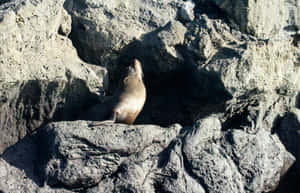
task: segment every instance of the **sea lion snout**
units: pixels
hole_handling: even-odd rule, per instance
[[[141,80],[143,77],[143,72],[141,63],[138,59],[134,59],[133,63],[130,67],[132,68],[132,71],[133,69],[140,78]]]

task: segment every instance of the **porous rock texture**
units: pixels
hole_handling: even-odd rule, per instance
[[[187,164],[194,176],[203,182],[206,192],[270,192],[276,187],[281,175],[286,172],[286,169],[294,162],[294,158],[288,153],[281,150],[285,149],[277,137],[262,129],[255,134],[251,134],[241,130],[231,129],[221,133],[221,123],[213,116],[197,122],[190,133],[186,135],[183,151],[186,159]]]
[[[299,1],[251,0],[247,1],[227,0],[210,1],[206,0],[168,0],[164,1],[148,0],[53,0],[9,0],[0,2],[0,125],[0,154],[0,192],[87,192],[92,193],[105,192],[186,193],[261,192],[296,193],[300,188],[296,177],[300,175],[299,136],[300,78],[299,21],[300,6]],[[137,125],[111,124],[94,125],[90,120],[76,120],[77,116],[86,109],[109,98],[114,92],[122,75],[133,58],[138,58],[143,65],[144,79],[147,90],[147,100],[143,110],[136,121]]]
[[[132,126],[113,124],[115,125],[104,125],[96,127],[89,127],[87,122],[83,121],[77,121],[75,122],[61,122],[50,124],[43,129],[40,139],[46,142],[42,151],[48,156],[50,152],[50,160],[46,160],[45,173],[45,177],[49,184],[56,185],[61,185],[72,188],[84,188],[98,184],[104,178],[118,173],[118,169],[122,168],[125,163],[129,164],[129,168],[133,170],[131,174],[127,174],[126,178],[130,178],[132,174],[132,179],[128,179],[128,183],[134,183],[130,180],[137,180],[137,185],[142,185],[151,175],[150,171],[154,169],[157,164],[158,159],[156,158],[160,152],[167,147],[172,139],[176,138],[181,128],[179,125],[170,126],[169,128],[163,128],[153,125],[148,125]]]
[[[199,0],[201,3],[208,4],[212,3],[226,13],[228,17],[238,24],[240,29],[244,32],[247,32],[260,38],[264,39],[275,38],[279,36],[283,37],[288,34],[295,34],[299,31],[300,21],[300,17],[299,8],[300,4],[298,0],[274,0],[266,1],[258,0],[260,1],[252,0]]]
[[[1,134],[0,139],[0,154],[9,146],[13,144],[40,126],[58,117],[57,119],[72,119],[76,113],[87,101],[94,98],[92,92],[96,92],[103,84],[105,78],[106,70],[101,67],[97,67],[97,71],[102,75],[98,76],[89,65],[80,60],[72,43],[67,37],[58,34],[60,27],[66,34],[70,29],[70,17],[63,8],[64,1],[59,0],[42,2],[38,1],[19,0],[13,1],[0,5],[0,42],[1,46],[0,51],[0,127]]]

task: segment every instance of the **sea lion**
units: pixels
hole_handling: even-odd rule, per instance
[[[128,71],[124,78],[121,82],[116,92],[112,98],[108,101],[104,103],[96,105],[82,115],[81,119],[96,121],[102,121],[90,125],[94,126],[105,123],[120,123],[133,124],[143,107],[146,99],[146,89],[143,80],[143,76],[142,65],[138,59],[134,59],[133,63],[128,67]]]

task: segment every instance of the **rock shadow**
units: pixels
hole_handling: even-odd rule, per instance
[[[166,126],[175,123],[179,123],[185,126],[193,124],[194,121],[213,113],[224,112],[226,101],[231,99],[232,97],[225,87],[222,81],[216,72],[199,69],[195,61],[199,60],[185,47],[178,44],[174,47],[179,57],[176,58],[165,50],[164,43],[159,37],[160,32],[169,28],[171,24],[169,23],[164,26],[154,31],[144,35],[140,40],[136,40],[127,46],[121,51],[120,62],[134,58],[138,58],[142,62],[144,70],[144,80],[147,90],[147,99],[143,110],[135,123],[148,124],[157,124],[162,126]]]
[[[300,109],[300,91],[296,97],[296,108]]]
[[[276,133],[279,137],[281,141],[285,146],[287,150],[295,156],[295,157],[300,159],[300,148],[299,143],[300,139],[299,130],[300,126],[299,117],[293,112],[288,112],[281,120],[279,123],[277,122],[278,126],[275,131]],[[300,163],[299,165],[299,174],[300,172]]]
[[[1,0],[0,3],[0,5],[13,1],[11,0]]]
[[[36,140],[34,135],[30,136],[31,135],[28,135],[14,145],[8,148],[1,156],[6,162],[24,172],[28,178],[29,178],[40,187],[43,186],[43,183],[36,171],[37,167],[38,156]]]
[[[74,78],[70,81],[29,80],[22,82],[18,82],[13,84],[7,83],[9,85],[9,89],[0,102],[1,106],[0,105],[1,112],[0,121],[1,131],[5,128],[15,128],[19,133],[18,137],[21,138],[30,133],[42,125],[51,121],[74,120],[79,112],[87,105],[97,100],[97,96],[89,91],[89,88],[83,80]]]
[[[225,102],[233,97],[229,94],[216,72],[210,72],[204,69],[199,70],[190,59],[180,61],[166,52],[162,53],[161,49],[152,46],[139,40],[135,40],[123,49],[120,56],[117,61],[117,66],[116,70],[111,72],[110,86],[108,93],[113,95],[115,89],[120,78],[124,76],[124,72],[126,68],[134,58],[138,58],[142,62],[144,73],[144,81],[147,91],[147,97],[145,105],[141,113],[136,120],[136,124],[155,124],[163,126],[167,126],[174,123],[179,123],[183,125],[191,125],[196,120],[213,113],[223,112],[225,108]],[[150,41],[146,36],[145,41]],[[159,57],[161,53],[164,57]],[[183,57],[189,57],[188,55]]]
[[[292,112],[288,112],[284,117],[280,117],[276,118],[276,122],[274,122],[274,131],[279,137],[281,141],[284,145],[287,150],[288,151],[296,157],[296,161],[293,165],[288,171],[282,178],[278,187],[275,193],[279,193],[283,192],[290,193],[295,193],[299,192],[300,186],[299,181],[298,183],[298,178],[300,174],[300,148],[299,144],[300,138],[299,132],[300,124],[299,120],[296,114]]]
[[[71,78],[70,81],[57,81],[35,80],[31,80],[24,82],[15,83],[9,91],[8,93],[8,97],[12,97],[1,101],[0,126],[3,138],[0,138],[3,145],[9,146],[1,156],[6,162],[22,171],[39,186],[43,185],[38,174],[40,172],[35,172],[37,165],[38,158],[43,155],[38,152],[37,149],[39,142],[36,136],[35,132],[51,121],[74,121],[81,110],[97,101],[97,96],[89,91],[89,89],[85,82],[81,79]]]
[[[244,130],[246,128],[251,128],[252,132],[256,129],[253,128],[256,128],[256,124],[258,124],[254,121],[257,120],[259,115],[259,110],[258,110],[260,102],[264,100],[263,92],[258,90],[259,89],[253,89],[244,93],[236,98],[236,101],[239,101],[232,104],[229,103],[226,109],[224,116],[224,120],[222,123],[222,130],[226,130],[234,128],[236,129],[240,129]]]
[[[169,31],[173,23],[169,23],[143,35],[137,40],[133,40],[116,53],[112,53],[113,56],[110,63],[107,67],[109,76],[109,87],[106,92],[108,96],[113,95],[118,86],[120,80],[133,58],[139,59],[143,65],[144,79],[147,91],[147,99],[144,108],[136,121],[137,124],[157,124],[162,126],[166,126],[176,122],[185,125],[191,125],[195,120],[210,114],[224,111],[226,101],[232,98],[230,94],[226,89],[216,72],[209,72],[203,69],[199,70],[195,64],[192,54],[188,49],[180,45],[175,45],[172,49],[172,54],[167,50],[168,46],[159,34],[163,31]],[[89,63],[101,65],[99,61],[103,54],[107,52],[112,43],[110,39],[106,39],[101,33],[93,29],[93,25],[88,20],[73,18],[72,29],[70,37],[81,59]],[[223,13],[214,14],[216,6],[211,7],[209,12],[216,17],[220,17]],[[223,50],[225,53],[230,52],[232,56],[237,54],[232,50]],[[91,33],[90,39],[83,39],[88,37],[79,34]],[[202,7],[197,7],[196,11],[200,13],[205,10],[197,10]],[[102,47],[96,44],[95,41],[101,42]],[[69,3],[64,3],[67,9]]]
[[[123,48],[120,52],[120,56],[115,61],[115,66],[109,68],[110,85],[107,91],[108,95],[113,95],[121,78],[132,60],[136,58],[140,60],[143,66],[144,76],[144,81],[147,91],[147,97],[145,105],[141,113],[136,120],[135,124],[156,124],[162,126],[167,126],[174,123],[179,123],[183,125],[191,125],[195,120],[206,116],[212,113],[224,112],[226,101],[232,98],[230,94],[226,89],[216,72],[210,72],[204,69],[199,70],[197,66],[193,60],[188,50],[181,46],[176,46],[175,49],[183,58],[182,59],[176,58],[165,50],[163,41],[158,37],[158,33],[162,30],[169,28],[169,22],[167,25],[149,33],[144,35],[140,40],[135,40]]]

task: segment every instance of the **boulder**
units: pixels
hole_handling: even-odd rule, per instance
[[[219,120],[215,115],[201,120],[198,124],[195,124],[191,131],[186,136],[183,145],[183,154],[187,167],[192,176],[200,182],[206,192],[269,192],[275,190],[279,182],[282,175],[286,173],[295,160],[294,156],[287,152],[277,136],[273,135],[266,131],[260,130],[255,134],[250,134],[242,130],[232,129],[221,132],[221,124]]]
[[[286,40],[273,40],[263,41],[247,36],[231,28],[224,20],[208,18],[205,14],[195,18],[194,22],[189,23],[184,45],[187,48],[191,55],[195,56],[191,62],[193,62],[198,73],[195,74],[199,80],[203,82],[200,75],[205,72],[216,74],[222,82],[226,90],[233,96],[237,96],[248,91],[256,89],[266,92],[294,92],[295,96],[300,88],[298,83],[299,75],[298,55],[299,49],[292,44],[292,39]],[[290,93],[282,93],[282,95]]]
[[[26,192],[49,193],[72,193],[74,192],[66,189],[56,188],[51,187],[46,184],[42,184],[38,174],[36,174],[36,160],[38,160],[37,149],[38,145],[35,140],[35,136],[26,136],[15,145],[11,147],[1,156],[0,161],[0,193],[17,193]]]
[[[108,60],[112,61],[125,46],[136,40],[142,40],[144,35],[149,34],[151,37],[155,38],[156,33],[148,34],[154,31],[159,31],[170,22],[175,20],[180,9],[181,11],[181,18],[192,20],[193,16],[192,10],[193,4],[192,2],[185,2],[181,0],[170,0],[162,2],[141,0],[116,2],[108,2],[104,0],[97,1],[93,0],[75,1],[71,0],[67,0],[65,6],[65,7],[71,15],[73,22],[72,24],[73,30],[71,34],[71,38],[79,49],[79,53],[85,60],[104,65],[109,65]]]
[[[296,101],[297,95],[300,89],[299,79],[300,75],[299,60],[299,48],[294,46],[292,38],[288,40],[281,40],[271,39],[267,41],[263,41],[241,33],[233,28],[223,19],[219,19],[209,18],[206,14],[202,14],[195,17],[194,21],[187,25],[187,32],[185,36],[185,54],[184,59],[188,61],[191,66],[189,85],[187,86],[186,99],[192,98],[192,103],[187,105],[193,109],[195,118],[204,117],[212,113],[220,112],[221,113],[225,112],[225,122],[235,124],[233,127],[245,126],[246,124],[253,129],[263,128],[270,131],[275,124],[277,115],[283,116],[292,107],[296,106]],[[200,107],[208,110],[208,112],[199,111]]]
[[[157,74],[180,68],[182,60],[181,56],[177,50],[176,46],[182,45],[186,29],[183,23],[187,23],[193,20],[194,16],[193,8],[194,4],[192,1],[186,2],[182,0],[169,0],[161,2],[140,0],[130,1],[122,1],[108,2],[104,0],[97,1],[93,0],[87,0],[79,1],[67,0],[64,7],[72,17],[72,30],[70,37],[78,51],[80,57],[84,60],[88,62],[101,65],[108,68],[111,82],[111,88],[114,89],[119,80],[122,69],[129,59],[136,57],[142,62],[145,71]]]
[[[13,1],[6,3],[0,5],[0,41],[1,45],[0,54],[0,129],[2,134],[0,138],[0,154],[9,146],[13,144],[37,128],[51,120],[67,120],[74,119],[76,115],[86,104],[85,100],[97,101],[97,92],[102,89],[106,78],[106,69],[97,66],[96,74],[90,65],[84,62],[79,59],[71,41],[66,37],[58,34],[59,28],[66,36],[70,30],[70,19],[64,19],[69,17],[63,8],[64,1],[60,0],[39,2],[27,0],[22,1]]]
[[[0,186],[1,190],[5,192],[24,190],[40,192],[44,191],[48,192],[55,188],[55,192],[83,191],[91,193],[102,192],[121,192],[125,191],[150,193],[159,192],[191,193],[196,192],[247,192],[268,192],[274,190],[277,186],[281,176],[283,176],[294,162],[295,158],[286,150],[276,135],[271,134],[267,131],[261,130],[254,134],[240,129],[223,130],[218,114],[206,118],[198,120],[192,128],[183,128],[177,124],[165,128],[153,125],[101,124],[97,126],[88,126],[98,122],[75,121],[50,123],[33,135],[25,138],[6,152],[0,162],[1,179]]]
[[[300,6],[299,1],[295,0],[288,1],[280,0],[270,0],[272,1],[256,0],[243,1],[235,0],[215,0],[211,1],[205,0],[200,0],[203,6],[208,3],[213,3],[228,16],[238,24],[241,30],[246,33],[249,33],[263,39],[267,39],[277,37],[283,38],[287,35],[292,34],[296,34],[299,29],[300,20],[299,19],[299,12]]]
[[[73,189],[80,188],[86,188],[98,184],[101,180],[114,174],[124,166],[129,167],[128,169],[130,174],[126,174],[127,183],[135,183],[129,179],[136,180],[139,185],[149,177],[146,168],[151,166],[148,162],[143,163],[147,157],[151,155],[155,156],[168,146],[171,140],[177,136],[181,128],[179,125],[170,126],[169,128],[162,128],[158,126],[150,125],[131,126],[120,124],[106,125],[102,125],[95,127],[89,127],[88,123],[84,121],[76,121],[74,122],[62,122],[52,123],[46,126],[41,133],[39,139],[42,144],[40,151],[44,158],[45,166],[41,170],[45,175],[45,179],[49,185],[62,186]],[[159,145],[158,151],[156,143]]]

